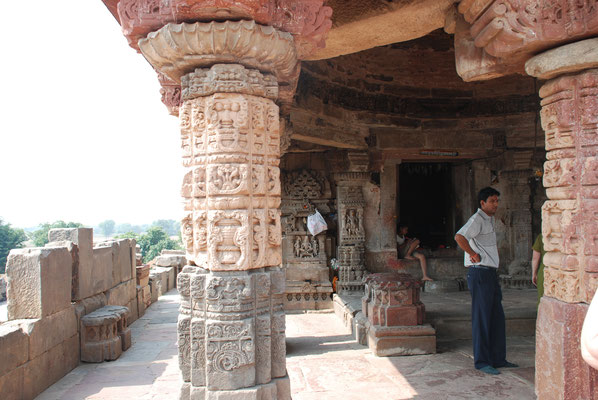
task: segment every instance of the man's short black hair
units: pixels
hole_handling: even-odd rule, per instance
[[[487,199],[492,196],[497,195],[495,196],[500,196],[500,193],[495,189],[491,187],[486,187],[482,189],[481,189],[478,194],[478,205],[480,205],[482,201],[487,202]]]
[[[399,232],[402,228],[408,227],[408,224],[401,222],[403,223],[399,223],[398,226],[398,228],[397,228]]]

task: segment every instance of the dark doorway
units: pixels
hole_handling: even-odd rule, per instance
[[[451,244],[453,235],[454,201],[451,168],[451,163],[404,163],[399,165],[398,199],[399,222],[408,224],[409,230],[408,237],[416,237],[420,239],[422,247],[434,249]]]

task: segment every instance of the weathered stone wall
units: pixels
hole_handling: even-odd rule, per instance
[[[0,324],[0,351],[4,359],[0,364],[0,399],[32,399],[79,364],[82,341],[82,317],[106,306],[126,306],[129,311],[127,319],[130,324],[143,314],[146,306],[157,300],[150,297],[149,277],[143,282],[138,282],[136,267],[136,240],[125,239],[102,242],[94,247],[92,229],[85,228],[51,230],[49,234],[50,243],[44,248],[29,248],[12,250],[8,258],[6,275],[8,286],[7,297],[8,321]],[[154,275],[161,282],[156,285],[156,296],[173,288],[176,282],[175,271],[179,271],[186,262],[182,255],[163,254],[155,262],[166,266],[156,267]],[[142,308],[138,306],[138,295],[148,297],[141,299]]]

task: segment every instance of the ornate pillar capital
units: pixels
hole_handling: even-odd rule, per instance
[[[598,35],[598,9],[596,1],[547,0],[464,0],[459,3],[458,10],[461,15],[458,21],[455,36],[455,54],[458,73],[466,81],[489,79],[514,73],[523,73],[524,63],[531,57],[539,52],[574,41]]]
[[[175,26],[185,24],[189,27],[199,22],[209,25],[209,21],[236,21],[237,26],[245,26],[249,23],[257,24],[266,30],[274,28],[276,32],[285,33],[292,43],[292,51],[296,62],[286,74],[280,70],[275,74],[281,85],[279,100],[285,109],[291,104],[299,74],[299,67],[296,60],[305,58],[319,48],[324,47],[327,35],[332,26],[332,9],[324,5],[325,0],[102,0],[118,20],[131,47],[146,54],[141,48],[141,41],[149,37],[150,33],[159,31],[171,24]],[[180,104],[176,102],[179,90],[181,72],[177,67],[169,68],[165,65],[166,69],[156,68],[174,82],[160,80],[162,99],[171,114],[175,115]],[[183,51],[185,60],[194,66],[185,65],[185,73],[191,72],[195,67],[208,67],[212,65],[207,61],[205,50],[195,53],[198,49],[191,44],[191,49],[185,47],[187,52],[181,48],[174,49]],[[257,68],[248,59],[242,60],[236,59],[238,52],[227,59],[216,59],[211,63],[239,63],[248,67]],[[227,39],[231,42],[245,43],[247,31],[233,32],[226,30],[233,35]],[[204,56],[201,63],[197,63],[196,55]],[[170,40],[170,34],[163,31],[165,40]],[[264,56],[271,49],[261,47]],[[179,59],[176,64],[181,67],[185,62]],[[209,38],[204,35],[195,38],[200,40]],[[176,54],[160,54],[171,58]],[[280,58],[280,54],[274,54],[270,58]],[[173,29],[167,28],[176,36]],[[183,34],[186,39],[190,36]],[[151,65],[157,66],[150,60]],[[216,54],[223,55],[216,50]]]
[[[275,76],[280,88],[279,98],[281,102],[292,102],[300,71],[300,67],[292,35],[267,26],[258,25],[253,21],[224,21],[226,22],[168,24],[139,41],[140,50],[151,65],[174,82],[180,83],[182,77],[198,68],[206,68],[218,63],[227,64],[235,63],[250,68],[268,72]]]
[[[575,40],[598,34],[598,9],[596,1],[543,0],[464,0],[459,3],[458,10],[471,25],[470,31],[476,46],[485,49],[489,55],[500,58],[512,57],[518,54],[530,54]]]
[[[138,50],[138,41],[153,32],[170,23],[192,22],[196,21],[207,22],[217,20],[252,20],[263,25],[268,25],[293,35],[301,58],[319,48],[324,47],[327,34],[332,26],[331,18],[333,9],[324,5],[324,0],[119,0],[117,8],[117,12],[124,34],[132,47]],[[109,6],[115,0],[102,0]]]

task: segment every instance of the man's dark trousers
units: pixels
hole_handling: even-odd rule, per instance
[[[467,280],[472,299],[472,332],[474,359],[475,368],[479,369],[489,365],[496,368],[504,366],[506,362],[506,350],[505,317],[502,305],[502,293],[495,268],[487,267],[468,267]]]

